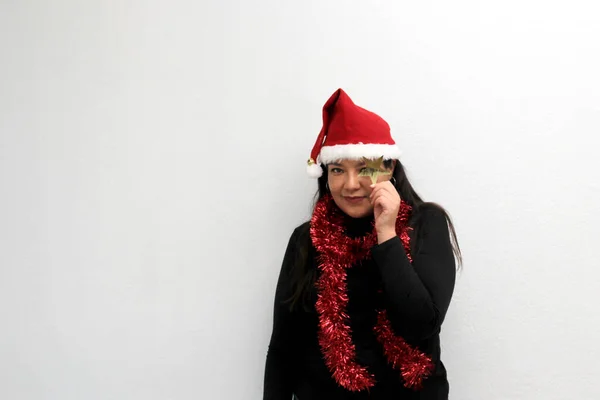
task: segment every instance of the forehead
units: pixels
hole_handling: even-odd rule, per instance
[[[365,164],[364,160],[362,159],[341,159],[330,163],[329,165],[337,166],[352,167],[364,166]]]

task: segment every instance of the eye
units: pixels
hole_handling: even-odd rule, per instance
[[[339,173],[343,172],[342,169],[336,167],[332,167],[334,168],[331,168],[330,173],[338,174]]]

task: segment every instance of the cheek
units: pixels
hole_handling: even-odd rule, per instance
[[[331,192],[338,190],[342,186],[343,182],[343,180],[338,177],[329,175],[331,176],[328,177],[328,184]]]
[[[330,182],[329,185],[329,189],[332,194],[337,194],[341,191],[341,187],[339,183],[335,182]]]

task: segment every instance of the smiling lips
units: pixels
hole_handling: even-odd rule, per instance
[[[358,203],[365,199],[365,197],[363,196],[345,196],[344,199],[349,202],[352,203]]]

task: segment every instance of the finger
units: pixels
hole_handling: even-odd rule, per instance
[[[384,197],[393,203],[396,202],[397,204],[398,200],[397,197],[395,200],[394,194],[384,189],[379,189],[371,194],[370,197],[372,201],[373,201],[381,197]]]
[[[393,196],[394,195],[386,191],[379,191],[373,198],[373,202],[375,203],[376,202],[385,206],[391,208],[397,205],[398,203],[398,199]]]
[[[397,201],[400,201],[400,196],[397,189],[396,188],[390,181],[386,181],[386,184],[382,186],[383,190],[387,193],[389,193],[391,197]]]
[[[400,205],[397,201],[389,198],[389,197],[383,195],[376,198],[373,202],[373,208],[378,210],[381,212],[393,214],[397,214],[399,209]]]
[[[383,185],[383,182],[379,182],[381,183],[378,183],[371,187],[373,188],[373,189],[371,193],[372,196],[376,196],[380,191],[385,190],[385,185]]]
[[[394,198],[392,194],[388,192],[381,192],[378,198],[381,199],[382,204],[387,208],[391,209],[397,206],[398,205],[398,201]]]
[[[371,201],[374,205],[375,203],[375,201],[379,199],[383,194],[384,193],[380,190],[376,190],[378,191],[375,191],[370,195]]]
[[[371,200],[373,201],[382,194],[380,188],[375,188],[378,190],[374,190],[370,195]]]
[[[384,196],[380,196],[374,200],[373,205],[374,208],[377,208],[383,211],[393,210],[393,204],[389,199]]]
[[[382,193],[386,193],[391,196],[392,199],[396,199],[399,200],[399,195],[397,191],[394,186],[390,183],[389,185],[382,185],[378,184],[371,193],[369,197],[374,198],[376,197]]]

